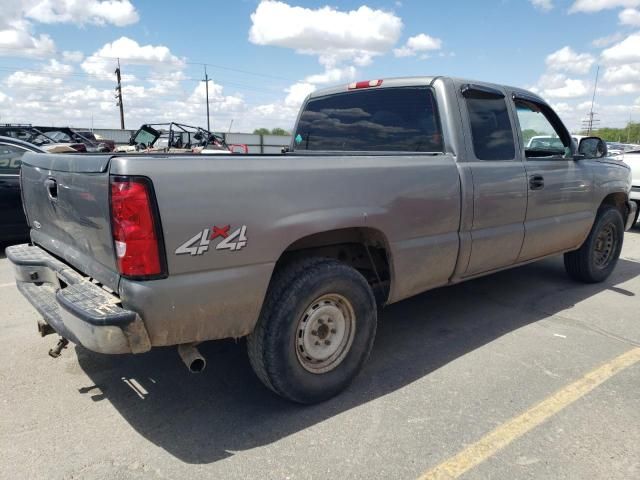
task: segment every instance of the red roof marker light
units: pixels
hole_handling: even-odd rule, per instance
[[[375,87],[381,86],[383,82],[382,78],[377,80],[369,80],[354,82],[350,84],[348,88],[351,90],[354,89],[359,89]]]

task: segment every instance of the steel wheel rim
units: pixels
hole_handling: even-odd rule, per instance
[[[596,267],[601,269],[607,267],[613,258],[614,252],[617,246],[616,227],[610,223],[603,227],[597,235],[594,250],[594,263]]]
[[[312,373],[319,374],[328,372],[340,365],[347,355],[352,345],[355,332],[355,313],[352,305],[344,296],[334,293],[323,295],[311,302],[299,319],[296,331],[295,348],[298,361],[303,368]]]

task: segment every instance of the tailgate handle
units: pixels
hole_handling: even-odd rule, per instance
[[[56,180],[52,178],[47,178],[44,183],[50,200],[53,201],[57,201],[58,197],[58,191],[57,184]]]

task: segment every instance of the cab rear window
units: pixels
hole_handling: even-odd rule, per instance
[[[432,90],[427,87],[402,87],[398,88],[384,88],[341,93],[312,99],[307,104],[300,118],[294,137],[294,149],[313,151],[385,151],[408,152],[442,152],[444,149],[436,105]]]

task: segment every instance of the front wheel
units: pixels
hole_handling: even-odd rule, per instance
[[[622,248],[624,232],[624,225],[622,216],[618,209],[612,206],[607,205],[601,207],[589,235],[581,247],[578,250],[564,254],[564,262],[567,273],[573,279],[587,283],[596,283],[604,281],[611,274],[617,262]]]
[[[335,260],[314,258],[297,262],[276,273],[270,286],[260,318],[253,333],[248,338],[248,351],[251,364],[257,375],[264,384],[276,393],[292,401],[308,404],[326,400],[343,390],[359,372],[368,357],[372,347],[376,331],[377,313],[374,295],[364,277],[356,270]]]

